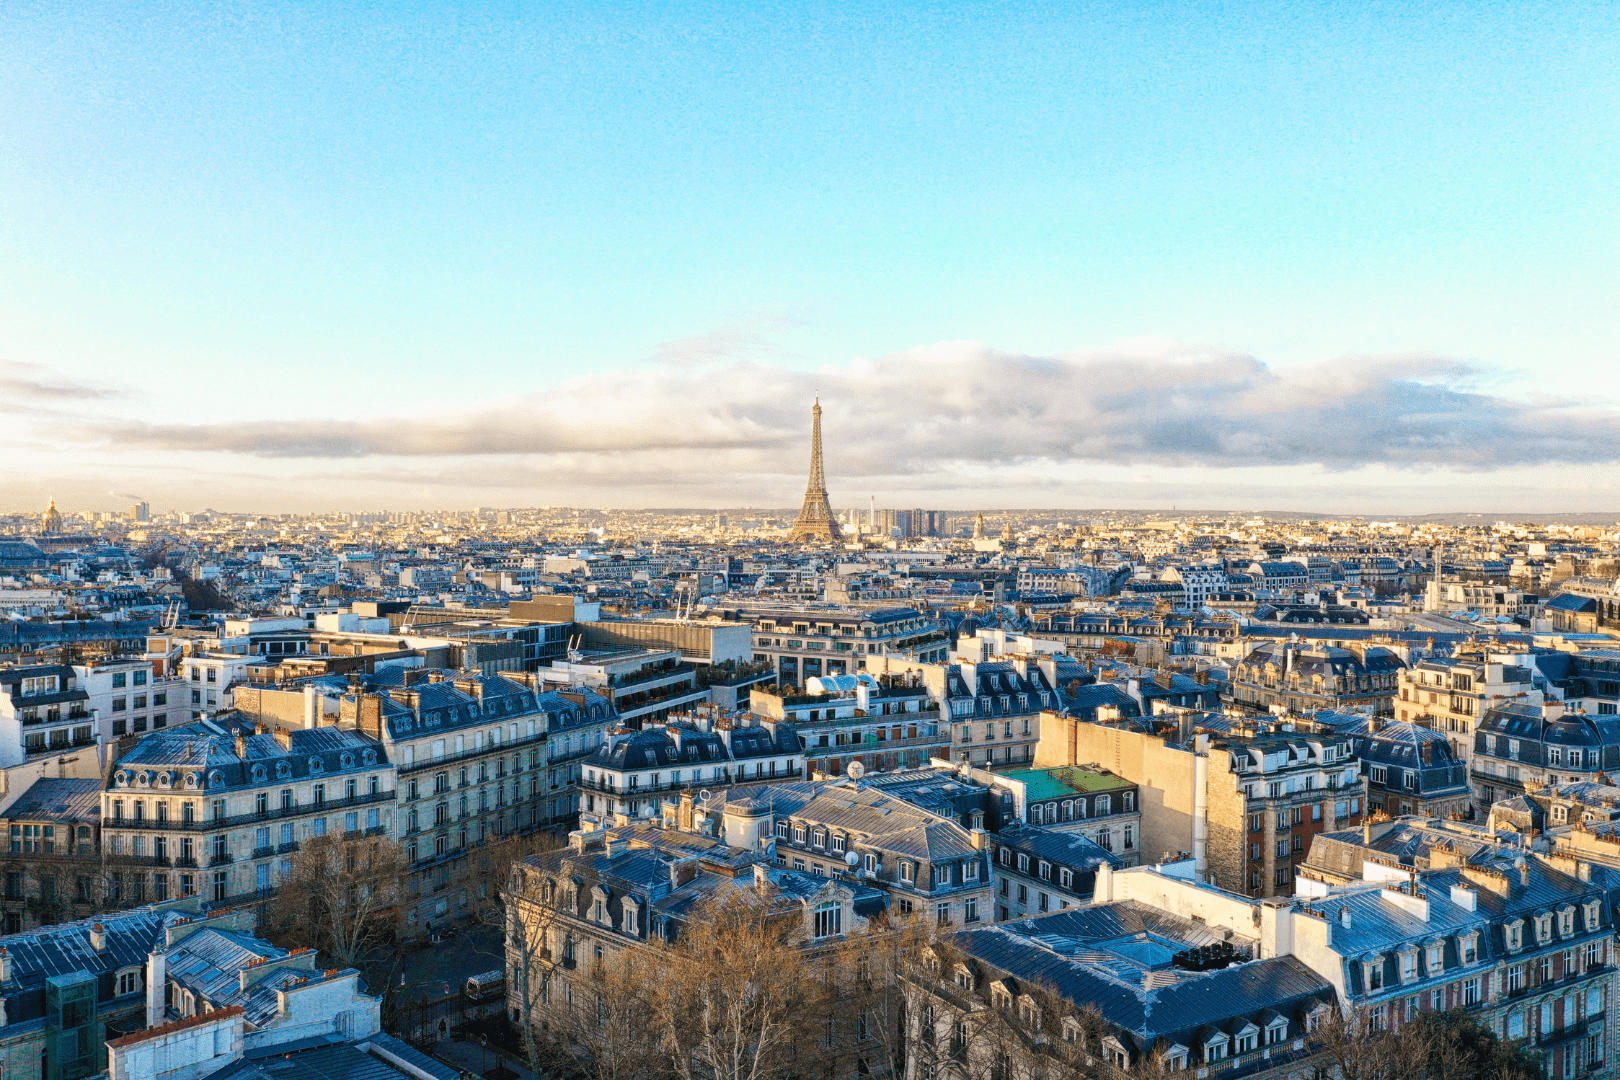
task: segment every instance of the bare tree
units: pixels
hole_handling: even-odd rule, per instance
[[[1339,1080],[1535,1080],[1545,1074],[1541,1059],[1518,1044],[1503,1042],[1487,1027],[1460,1010],[1422,1012],[1390,1027],[1361,1014],[1346,1017],[1336,1012],[1315,1034],[1326,1061],[1318,1073]]]
[[[291,860],[291,871],[281,884],[268,914],[270,925],[284,935],[320,950],[334,963],[345,967],[363,963],[397,940],[402,914],[402,882],[410,867],[402,845],[385,837],[330,834],[307,840]]]
[[[836,1017],[829,1003],[837,983],[812,967],[802,943],[805,930],[802,909],[797,903],[780,904],[771,894],[752,889],[737,889],[691,913],[676,944],[656,947],[638,980],[649,1006],[651,1017],[677,1080],[761,1080],[806,1071],[806,1064],[835,1043]]]

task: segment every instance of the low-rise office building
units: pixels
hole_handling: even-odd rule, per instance
[[[799,695],[755,689],[751,696],[752,710],[758,714],[791,723],[798,732],[811,778],[831,778],[841,775],[851,762],[859,762],[868,773],[922,767],[934,757],[949,757],[950,726],[941,724],[941,708],[926,688],[895,676],[876,677],[862,673],[851,676],[822,677],[809,684],[810,693]]]
[[[97,745],[97,716],[91,708],[89,691],[81,684],[79,673],[70,665],[52,664],[0,668],[0,767],[7,768],[48,755]]]
[[[806,608],[750,611],[740,614],[754,626],[753,661],[771,663],[781,684],[801,689],[809,678],[879,670],[871,659],[884,656],[902,664],[938,664],[947,658],[950,640],[933,617],[909,608],[885,608],[866,611],[843,609]]]

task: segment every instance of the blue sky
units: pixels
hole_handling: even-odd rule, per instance
[[[794,503],[802,486],[803,432],[767,439],[819,387],[857,460],[829,462],[835,500],[951,505],[1229,505],[1376,511],[1616,509],[1615,407],[1620,8],[1596,4],[527,5],[18,4],[0,8],[0,365],[0,404],[11,398],[0,506],[115,506],[130,491],[175,507]],[[1067,365],[1050,385],[1090,404],[1110,387],[1087,383],[1098,357],[1164,358],[1247,356],[1292,386],[1353,369],[1392,380],[1379,402],[1437,386],[1453,395],[1437,412],[1367,416],[1444,428],[1444,447],[1354,463],[1319,445],[1236,464],[1224,455],[1099,454],[1078,429],[1022,453],[993,428],[1005,379],[982,365],[1052,357]],[[617,404],[645,428],[726,430],[723,440],[581,438],[542,446],[440,443],[332,451],[347,429],[517,430],[523,417],[609,416]],[[885,449],[878,386],[894,411],[958,433],[932,467]],[[1481,400],[1530,424],[1488,430],[1540,450],[1459,455]],[[912,392],[905,380],[987,379],[971,436],[951,427],[976,406]],[[245,424],[265,436],[247,447],[220,434]],[[1556,420],[1572,438],[1535,441]],[[1204,391],[1182,386],[1189,417]],[[299,432],[266,449],[278,426]]]

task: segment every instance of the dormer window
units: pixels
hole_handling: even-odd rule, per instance
[[[1462,965],[1470,965],[1476,963],[1478,959],[1478,935],[1476,931],[1458,936],[1459,952]]]
[[[1265,1045],[1274,1046],[1283,1043],[1287,1037],[1288,1024],[1286,1018],[1277,1016],[1267,1024],[1265,1031]]]
[[[800,844],[804,844],[807,840],[808,836],[808,827],[802,823],[796,823],[793,828],[794,841]]]
[[[915,863],[906,860],[902,860],[899,865],[899,877],[901,882],[905,884],[910,884],[914,882],[915,878]]]
[[[632,935],[639,935],[639,905],[632,897],[626,897],[623,904],[623,922],[622,929],[624,933]]]
[[[1223,1033],[1216,1033],[1209,1038],[1204,1045],[1204,1059],[1206,1063],[1212,1063],[1220,1061],[1226,1058],[1229,1045],[1229,1037]]]
[[[1558,913],[1560,936],[1567,938],[1573,936],[1575,929],[1575,909],[1571,906],[1567,906],[1560,909]]]
[[[1586,930],[1595,930],[1601,925],[1601,902],[1593,900],[1584,904],[1584,921]]]
[[[1504,925],[1504,939],[1507,950],[1511,952],[1517,952],[1523,948],[1523,932],[1524,924],[1522,919],[1514,919]]]
[[[788,839],[790,826],[787,821],[777,821],[775,827],[775,836],[781,839]]]
[[[1000,847],[998,857],[1001,865],[1011,867],[1013,854],[1012,849],[1005,847]]]
[[[1369,991],[1377,991],[1382,989],[1384,984],[1384,963],[1381,955],[1369,954],[1363,960],[1365,988]]]
[[[1418,977],[1417,960],[1417,950],[1407,946],[1399,951],[1399,970],[1401,983],[1413,982]]]
[[[1180,1044],[1175,1044],[1165,1051],[1163,1060],[1166,1071],[1185,1071],[1188,1066],[1189,1052],[1188,1048]]]
[[[832,836],[831,845],[831,850],[835,853],[841,854],[845,853],[847,845],[846,837],[841,834],[836,834]]]
[[[1540,914],[1535,917],[1535,936],[1538,944],[1547,944],[1552,938],[1552,918],[1550,914]]]
[[[1426,949],[1425,963],[1426,973],[1431,976],[1444,970],[1444,949],[1443,944],[1432,944]]]
[[[1252,1052],[1257,1049],[1260,1033],[1260,1029],[1252,1023],[1248,1023],[1236,1034],[1235,1047],[1235,1053],[1239,1055]]]
[[[975,980],[970,970],[964,965],[957,965],[954,972],[953,982],[958,988],[968,990],[973,989]]]
[[[976,859],[963,864],[962,871],[962,879],[964,883],[979,881],[980,868]]]

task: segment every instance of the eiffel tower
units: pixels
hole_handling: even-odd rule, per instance
[[[802,509],[790,532],[789,541],[837,543],[841,536],[830,505],[824,479],[821,431],[821,408],[818,397],[813,408],[813,432],[809,480]]]

